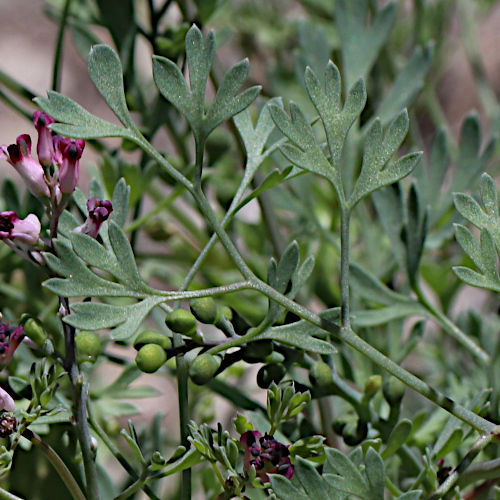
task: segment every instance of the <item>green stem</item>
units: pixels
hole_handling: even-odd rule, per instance
[[[362,339],[349,327],[340,327],[303,307],[284,296],[265,283],[255,278],[253,287],[288,310],[305,320],[331,333],[352,347],[379,366],[431,401],[480,432],[485,433],[490,432],[496,428],[494,424],[476,414],[445,396],[388,358]]]
[[[189,404],[188,381],[188,374],[189,366],[183,354],[178,354],[176,357],[178,394],[179,410],[180,428],[181,444],[188,450],[191,445],[188,439],[189,435]],[[190,500],[192,495],[191,472],[191,468],[182,470],[181,496],[181,500]],[[174,332],[173,341],[174,348],[181,347],[184,343],[181,335]]]
[[[163,166],[172,174],[182,178],[182,182],[192,193],[201,211],[218,236],[229,255],[244,277],[252,283],[252,287],[305,320],[335,335],[368,358],[422,395],[480,432],[489,432],[494,429],[495,425],[446,397],[430,386],[395,363],[359,337],[349,326],[348,307],[349,294],[348,283],[348,266],[349,262],[348,245],[341,259],[341,268],[344,308],[343,324],[342,329],[289,299],[256,277],[241,256],[219,221],[200,189],[194,189],[187,179],[176,171],[147,141],[141,139],[137,141],[140,146],[144,148]],[[342,218],[342,244],[347,244],[349,237],[349,215],[344,199]]]
[[[32,101],[37,95],[31,92],[31,91],[15,80],[12,77],[0,70],[0,84],[1,84],[10,90],[18,96],[31,103]]]
[[[52,82],[52,90],[58,91],[60,86],[60,66],[62,58],[64,35],[67,23],[70,5],[72,0],[66,0],[59,25],[58,35],[56,45],[53,67]]]
[[[17,103],[17,102],[1,90],[0,91],[0,99],[6,104],[10,107],[18,114],[25,117],[26,118],[31,121],[32,119],[32,113],[28,111]]]
[[[436,500],[443,497],[455,484],[459,478],[461,473],[465,471],[477,456],[493,439],[498,438],[497,433],[500,429],[499,427],[493,432],[482,435],[467,454],[457,466],[429,499],[430,500]]]
[[[135,493],[145,485],[145,482],[147,477],[146,475],[142,475],[128,487],[120,494],[113,499],[114,500],[124,500],[129,497]]]
[[[349,274],[349,244],[350,222],[350,210],[345,206],[341,207],[341,247],[340,270],[340,282],[341,304],[341,323],[343,327],[349,329],[350,327],[350,316],[349,311],[350,307]]]
[[[0,488],[0,499],[5,500],[23,500],[23,499],[17,496],[10,493],[2,488]]]
[[[147,223],[152,217],[166,208],[172,204],[185,190],[183,187],[178,187],[168,196],[157,203],[153,209],[144,215],[134,220],[129,225],[124,228],[124,233],[129,233],[135,231]]]
[[[86,500],[99,500],[100,496],[99,492],[96,466],[91,448],[91,438],[90,434],[87,410],[88,392],[88,383],[85,379],[84,374],[79,372],[76,362],[75,329],[63,321],[65,345],[65,363],[64,367],[68,373],[73,390],[74,410],[78,440],[79,441],[82,455],[86,481]],[[65,312],[69,315],[69,303],[68,299],[60,298],[61,305]]]
[[[28,439],[39,448],[51,463],[65,484],[74,500],[86,500],[85,497],[73,476],[65,464],[53,448],[46,443],[35,433],[28,429],[23,434],[24,437]]]
[[[132,478],[138,479],[138,475],[132,467],[112,441],[96,419],[94,417],[89,405],[89,419],[91,426],[120,464]],[[149,497],[154,500],[160,500],[148,485],[143,485],[142,488]]]
[[[80,444],[83,459],[86,481],[86,500],[99,500],[100,498],[97,475],[97,468],[91,448],[91,438],[89,429],[87,409],[88,395],[88,384],[83,375],[78,373],[78,371],[75,364],[70,375],[74,385],[75,399],[75,412],[77,433]]]
[[[420,302],[436,319],[443,329],[447,332],[460,344],[477,359],[487,366],[491,363],[491,358],[484,350],[475,343],[461,330],[442,312],[438,309],[426,298],[419,285],[417,285],[414,290]]]

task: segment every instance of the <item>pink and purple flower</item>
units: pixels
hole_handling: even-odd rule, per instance
[[[38,241],[40,236],[41,226],[40,222],[37,216],[33,214],[29,214],[24,220],[19,219],[18,215],[13,211],[0,212],[0,239],[4,240],[8,239],[15,243],[20,243],[25,245],[34,246]]]
[[[74,229],[74,232],[80,232],[88,235],[94,238],[96,238],[104,221],[106,221],[113,210],[111,201],[105,200],[100,200],[95,197],[91,197],[87,202],[87,206],[89,214],[84,224]]]
[[[24,180],[28,188],[33,195],[37,197],[42,196],[50,197],[50,192],[45,177],[44,170],[41,164],[31,157],[31,137],[27,134],[23,134],[16,139],[16,143],[8,146],[4,145],[0,146],[0,158],[9,162],[18,172]]]

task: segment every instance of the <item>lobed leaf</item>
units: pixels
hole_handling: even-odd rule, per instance
[[[37,97],[34,100],[44,112],[48,114],[60,123],[54,123],[49,127],[58,134],[75,138],[86,139],[94,139],[108,137],[118,137],[134,139],[135,135],[129,130],[113,124],[99,118],[89,112],[69,98],[54,91],[48,91],[48,98]]]
[[[88,68],[89,74],[95,86],[108,105],[125,127],[134,130],[135,126],[130,116],[126,103],[123,79],[123,71],[122,66],[117,54],[110,46],[104,44],[100,44],[92,47],[88,60]]]

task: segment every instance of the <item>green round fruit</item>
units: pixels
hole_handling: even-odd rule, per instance
[[[260,362],[272,353],[274,348],[272,340],[260,340],[248,343],[244,350],[243,360],[249,363],[253,363]]]
[[[315,361],[310,369],[309,376],[311,383],[320,387],[327,387],[332,385],[333,374],[332,369],[328,364],[323,361]]]
[[[165,319],[165,323],[169,329],[173,332],[181,334],[188,336],[192,336],[196,333],[197,321],[194,315],[190,312],[186,310],[182,309],[175,309],[169,313]]]
[[[192,362],[189,368],[189,376],[194,383],[198,385],[203,385],[207,383],[213,378],[221,363],[221,359],[217,356],[213,356],[207,353],[204,353],[197,356]]]
[[[167,349],[171,347],[171,342],[169,337],[158,332],[150,330],[148,330],[140,333],[134,342],[134,347],[137,351],[141,349],[144,345],[151,344],[156,344],[163,348],[163,349]]]
[[[286,367],[282,364],[273,363],[262,366],[258,372],[256,378],[258,386],[264,389],[268,389],[273,382],[277,384],[282,380],[286,373]]]
[[[207,324],[216,324],[220,319],[221,315],[221,311],[218,307],[215,301],[212,297],[201,297],[190,301],[190,308],[195,317],[201,322]]]
[[[75,338],[75,342],[77,358],[77,363],[80,364],[86,362],[94,363],[99,355],[101,351],[101,341],[99,337],[96,333],[87,331],[83,331],[78,333]]]
[[[167,360],[167,355],[165,351],[162,347],[157,344],[146,344],[139,349],[136,356],[136,364],[140,370],[146,373],[152,373],[158,370]]]

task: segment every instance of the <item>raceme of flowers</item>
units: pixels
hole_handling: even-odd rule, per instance
[[[46,206],[49,218],[59,217],[66,206],[78,182],[80,174],[80,161],[85,145],[85,141],[65,138],[54,134],[48,126],[56,121],[42,111],[36,111],[33,116],[33,122],[38,134],[37,151],[38,161],[31,154],[32,146],[31,137],[27,134],[20,135],[14,144],[0,146],[0,158],[10,163],[21,176],[30,192]],[[36,215],[30,214],[23,220],[13,211],[0,212],[0,238],[26,258],[29,258],[29,252],[39,251],[38,246],[41,232],[41,223]],[[96,238],[103,223],[112,212],[111,202],[90,198],[87,204],[89,212],[87,220],[74,230]],[[32,252],[31,257],[37,257]]]

